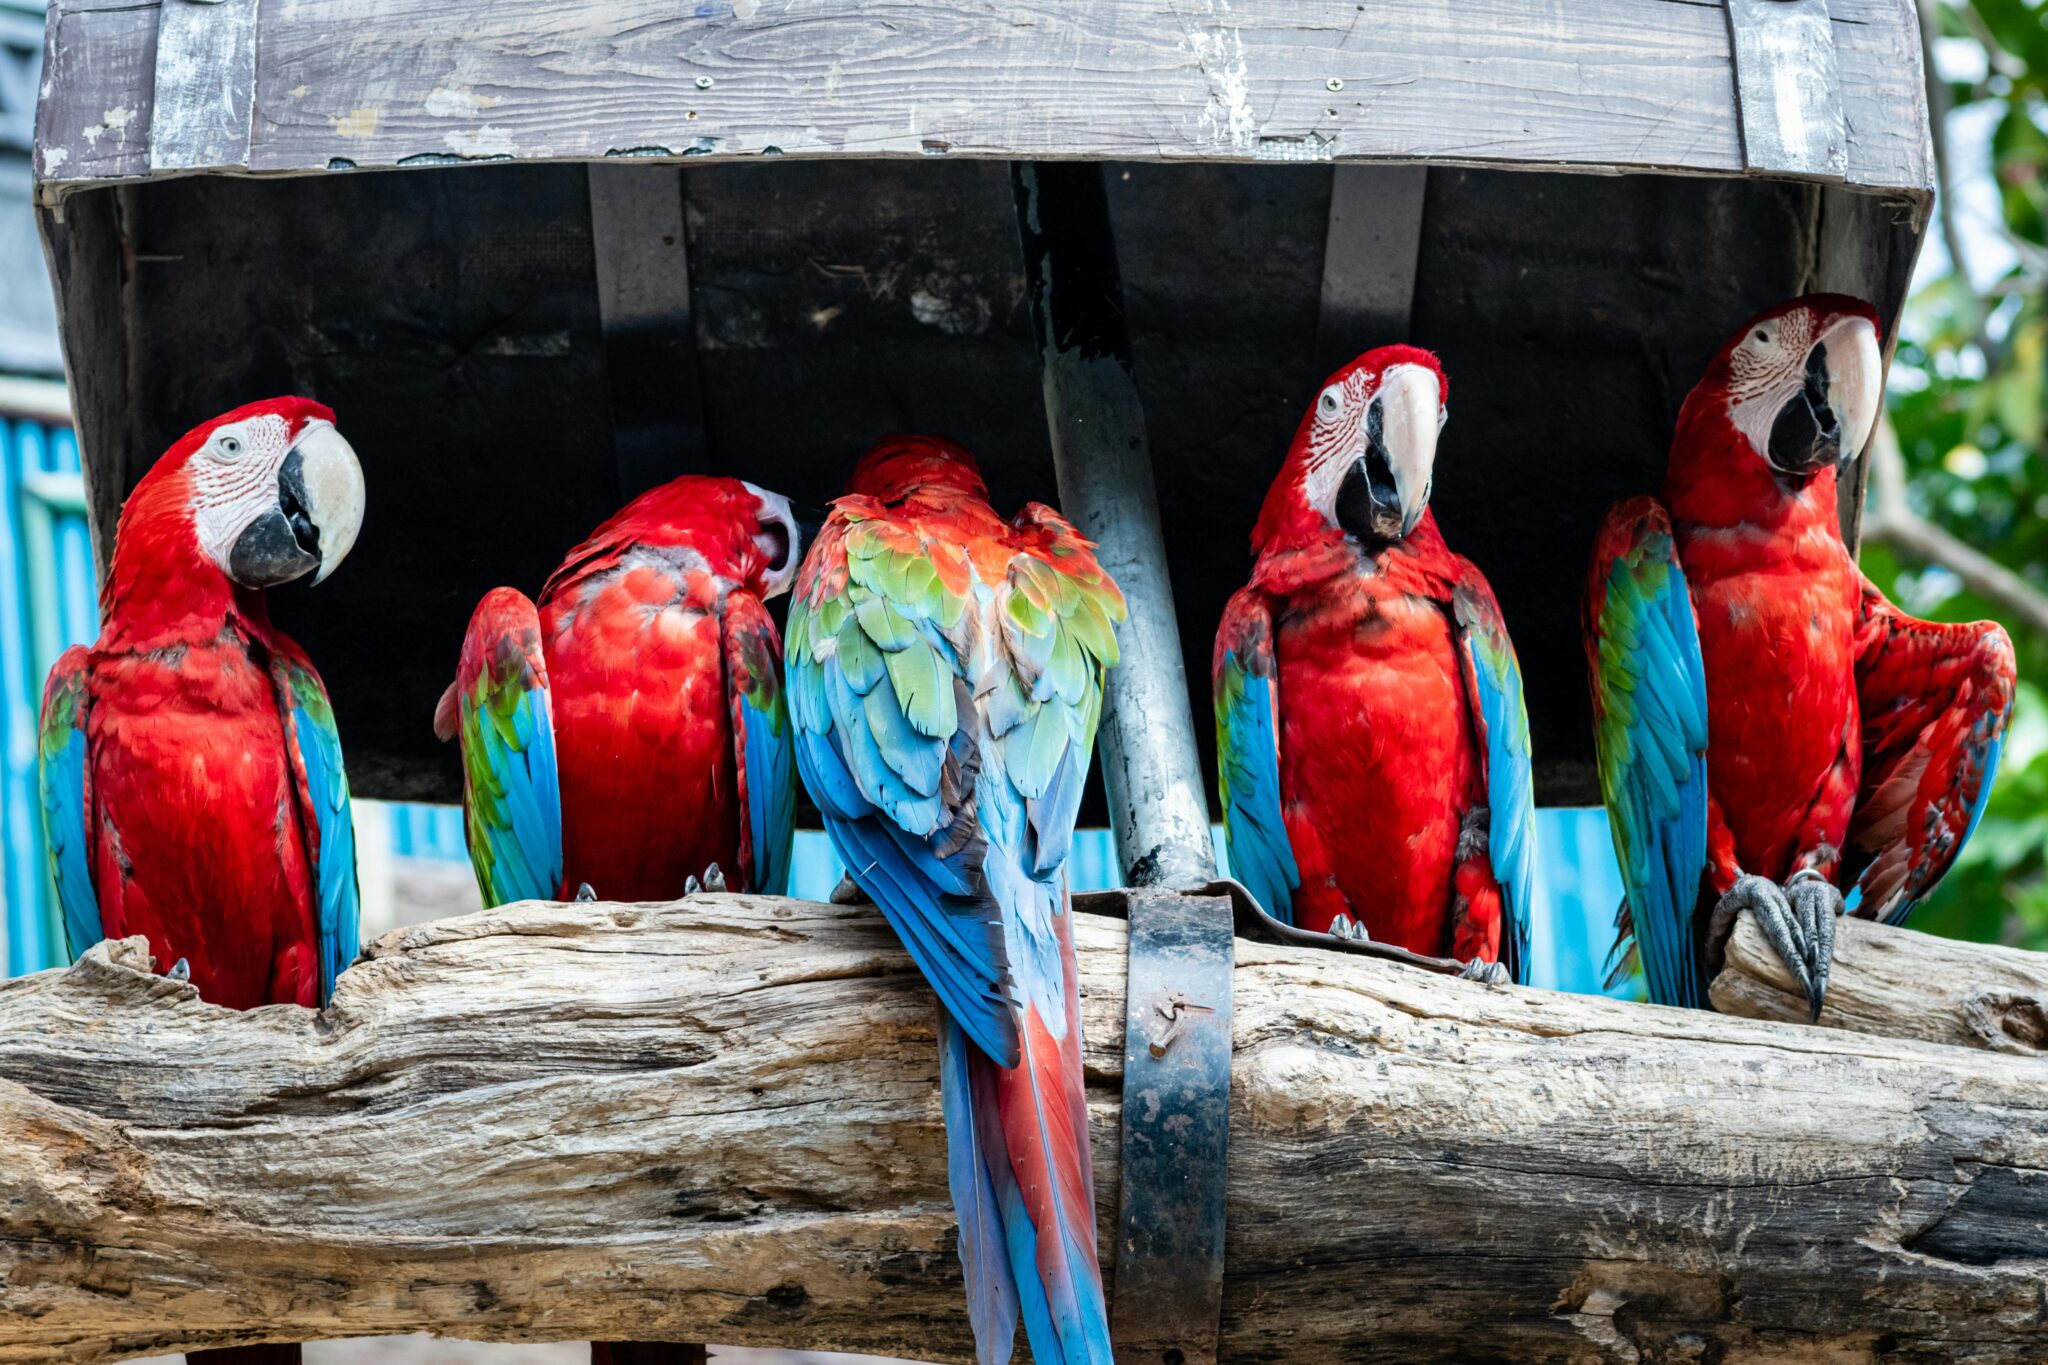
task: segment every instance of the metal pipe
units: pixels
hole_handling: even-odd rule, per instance
[[[1100,741],[1112,828],[1128,886],[1184,889],[1204,885],[1215,876],[1206,793],[1200,769],[1145,427],[1133,376],[1113,234],[1100,165],[1086,162],[1017,163],[1013,175],[1031,308],[1042,357],[1044,399],[1063,511],[1099,548],[1100,561],[1122,589],[1130,616],[1119,632],[1121,663],[1109,675]]]

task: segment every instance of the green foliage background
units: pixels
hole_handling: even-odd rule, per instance
[[[1919,0],[1937,50],[1929,53],[1933,69],[1968,79],[1935,81],[1932,93],[1950,186],[1989,165],[1992,194],[1951,194],[1944,229],[1926,250],[1940,254],[1946,236],[1976,268],[1977,288],[1953,268],[1924,285],[1911,301],[1893,366],[1888,409],[1908,467],[1908,495],[1914,510],[2048,590],[2048,465],[2044,465],[2044,386],[2048,380],[2048,72],[2048,9],[2041,0]],[[2014,637],[2022,680],[2014,724],[1984,822],[1937,893],[1914,914],[1913,927],[1956,937],[2048,948],[2048,695],[2048,638],[1966,589],[1941,567],[1903,563],[1883,547],[1870,546],[1863,553],[1864,570],[1897,601],[1919,615],[1945,620],[1999,619]],[[1986,257],[2014,259],[1994,281],[1984,279]],[[1978,209],[1979,199],[1996,200],[1995,210]]]

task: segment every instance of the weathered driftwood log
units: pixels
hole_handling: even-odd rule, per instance
[[[135,945],[99,947],[77,967],[0,985],[0,1361],[95,1360],[203,1344],[431,1329],[478,1338],[678,1337],[964,1359],[968,1344],[943,1173],[930,996],[871,910],[708,896],[673,906],[525,906],[400,931],[348,974],[328,1012],[276,1007],[236,1016],[134,969]],[[1467,983],[1339,954],[1239,943],[1223,1358],[1232,1361],[2041,1360],[2048,1351],[2048,1060]],[[1100,1208],[1115,1208],[1123,927],[1088,915],[1079,926]]]
[[[1838,925],[1834,968],[1819,1024],[1862,1032],[2040,1057],[2048,1055],[2048,954],[1961,942],[1846,917]],[[1711,986],[1710,996],[1719,1011],[1752,1018],[1805,1022],[1809,1013],[1805,997],[1757,926],[1745,915],[1731,937],[1725,967]]]

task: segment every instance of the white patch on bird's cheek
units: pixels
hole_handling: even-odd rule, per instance
[[[1331,528],[1336,526],[1335,500],[1347,472],[1365,453],[1363,422],[1370,397],[1365,373],[1356,371],[1318,395],[1316,415],[1308,437],[1309,448],[1303,481],[1304,497]],[[1324,396],[1335,392],[1340,404],[1338,412],[1328,414],[1323,406]]]
[[[1730,356],[1728,417],[1760,458],[1767,458],[1770,433],[1780,410],[1803,387],[1805,358],[1813,338],[1813,315],[1802,308],[1754,326]]]
[[[203,553],[226,574],[235,541],[248,526],[276,502],[279,470],[290,447],[290,428],[284,417],[268,414],[214,429],[186,463],[194,491],[193,516],[196,533]]]

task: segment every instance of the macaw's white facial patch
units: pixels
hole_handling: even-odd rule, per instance
[[[214,428],[186,465],[193,487],[193,513],[196,532],[203,552],[226,573],[232,548],[238,536],[259,516],[277,504],[279,471],[291,446],[289,422],[280,415],[264,414]]]
[[[1761,458],[1767,455],[1770,432],[1780,410],[1801,388],[1805,361],[1814,337],[1814,318],[1809,310],[1802,307],[1753,327],[1730,356],[1729,418]]]

